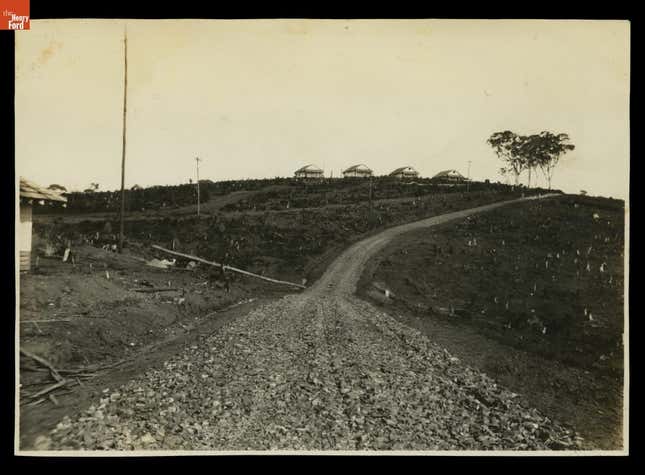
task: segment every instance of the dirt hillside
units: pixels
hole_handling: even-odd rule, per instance
[[[370,262],[361,284],[361,295],[385,307],[400,320],[421,330],[462,358],[522,395],[526,401],[558,419],[570,423],[596,448],[617,448],[622,440],[622,425],[624,226],[624,202],[616,200],[574,196],[564,196],[546,201],[530,202],[471,217],[456,223],[409,233],[392,243]]]

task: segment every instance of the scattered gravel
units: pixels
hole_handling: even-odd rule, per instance
[[[77,419],[65,419],[37,444],[40,448],[76,450],[113,450],[156,449],[191,450],[463,450],[542,450],[579,448],[580,439],[572,432],[518,402],[518,397],[481,373],[468,367],[420,333],[354,296],[355,283],[367,258],[398,232],[394,228],[349,248],[313,288],[263,306],[186,348],[183,353],[118,388],[105,388],[103,396]]]

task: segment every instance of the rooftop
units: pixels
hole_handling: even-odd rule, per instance
[[[322,173],[324,171],[318,167],[317,166],[312,164],[309,164],[304,166],[297,170],[296,169],[296,173],[301,172],[309,171],[310,172],[318,172]]]
[[[405,166],[396,169],[390,173],[390,175],[394,175],[406,171],[414,173],[418,173],[413,167],[409,166]]]
[[[60,202],[65,203],[67,202],[67,198],[56,192],[42,187],[21,177],[20,180],[20,198],[30,200],[40,200],[52,202]]]
[[[343,173],[344,173],[356,170],[369,171],[371,171],[371,169],[365,165],[363,164],[358,164],[353,166],[352,166],[343,171]]]
[[[445,170],[438,173],[433,177],[439,177],[455,177],[466,178],[457,171],[457,170],[452,169],[450,170]]]

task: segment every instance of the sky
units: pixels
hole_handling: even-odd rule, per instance
[[[454,168],[476,180],[506,181],[498,172],[502,164],[485,140],[493,133],[504,129],[527,135],[545,130],[569,134],[576,149],[561,158],[552,185],[570,193],[586,189],[590,194],[626,198],[629,192],[629,140],[630,26],[627,21],[426,20],[32,20],[31,30],[16,32],[16,173],[44,186],[55,183],[80,191],[96,181],[102,190],[118,189],[121,177],[124,76],[124,32],[127,28],[127,68],[126,187],[186,183],[195,177],[195,156],[200,158],[200,178],[215,180],[292,176],[296,169],[312,162],[334,176],[350,165],[364,162],[379,176],[401,166],[414,166],[423,177]],[[538,185],[547,183],[538,173]]]

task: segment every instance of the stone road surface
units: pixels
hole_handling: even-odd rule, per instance
[[[386,230],[349,247],[311,288],[263,306],[187,348],[158,369],[151,370],[119,388],[108,388],[94,406],[74,420],[64,419],[40,447],[53,449],[83,449],[266,450],[329,450],[560,449],[577,448],[575,435],[532,409],[522,407],[515,396],[484,375],[469,368],[417,332],[354,295],[358,279],[367,260],[395,236],[415,228],[431,226],[512,203],[504,202],[439,216]]]

